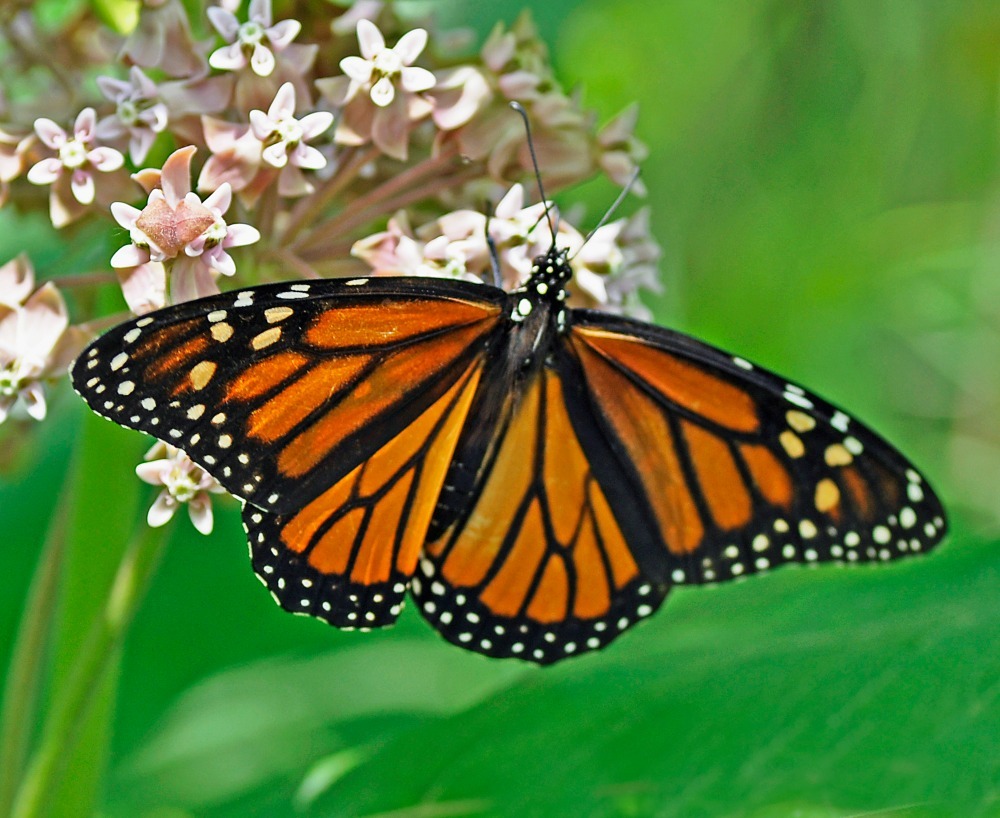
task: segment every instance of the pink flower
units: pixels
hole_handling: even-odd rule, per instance
[[[241,224],[228,225],[223,217],[232,201],[231,187],[224,183],[203,202],[190,188],[190,164],[196,148],[188,147],[174,152],[165,163],[160,174],[148,171],[135,175],[148,185],[160,184],[151,190],[146,206],[142,210],[120,202],[112,204],[112,213],[117,222],[129,231],[132,243],[119,249],[110,260],[113,267],[127,269],[136,274],[133,286],[126,290],[124,281],[132,282],[133,275],[126,275],[123,281],[123,291],[132,309],[138,304],[155,303],[162,288],[158,268],[145,265],[170,264],[170,300],[175,303],[219,292],[215,279],[220,275],[233,275],[237,268],[227,249],[256,242],[261,236],[255,228]]]
[[[19,177],[24,171],[28,154],[36,139],[34,132],[27,135],[10,133],[0,129],[0,207],[5,203],[9,194],[9,183]]]
[[[187,503],[189,517],[196,530],[205,535],[211,533],[214,524],[210,493],[225,493],[223,489],[214,478],[187,457],[185,452],[159,441],[146,453],[145,462],[136,467],[136,472],[140,479],[149,484],[164,487],[148,511],[147,522],[150,527],[159,527],[170,521],[180,506]]]
[[[22,407],[30,417],[40,421],[45,418],[47,410],[43,382],[64,375],[90,337],[80,327],[70,327],[65,303],[62,296],[50,281],[26,298],[25,290],[33,287],[33,272],[26,259],[20,258],[0,267],[0,422],[4,421],[16,406]]]
[[[156,84],[137,66],[133,66],[130,71],[129,82],[106,76],[98,76],[97,83],[104,96],[116,104],[116,113],[101,120],[97,126],[97,135],[104,140],[117,138],[125,135],[129,136],[129,155],[135,164],[143,162],[157,135],[167,127],[169,116],[166,104],[160,100]]]
[[[325,131],[332,125],[334,118],[332,113],[324,111],[308,114],[299,120],[295,118],[296,95],[294,86],[288,82],[281,86],[266,114],[259,110],[252,110],[249,115],[252,133],[262,144],[262,160],[273,167],[283,169],[279,181],[279,194],[288,196],[312,193],[313,187],[301,174],[300,169],[319,170],[327,164],[326,158],[319,150],[306,144],[307,140],[311,139]]]
[[[201,73],[204,69],[204,59],[192,36],[188,19],[188,13],[181,0],[143,0],[138,24],[129,36],[121,50],[120,59],[127,64],[134,64],[149,68],[156,68],[173,77],[188,77]]]
[[[218,70],[239,71],[249,64],[254,73],[261,77],[268,77],[274,71],[276,63],[274,52],[281,52],[296,38],[302,27],[297,20],[285,20],[272,25],[272,12],[270,0],[251,0],[248,12],[248,21],[241,24],[232,12],[217,6],[209,7],[207,11],[210,22],[229,44],[213,52],[209,58],[209,64]]]
[[[433,105],[421,94],[434,86],[435,78],[430,71],[412,65],[427,44],[427,31],[419,28],[404,34],[393,48],[388,48],[380,31],[369,19],[358,19],[357,31],[361,56],[346,57],[339,63],[346,76],[318,79],[316,85],[332,104],[343,109],[334,138],[337,143],[356,146],[372,142],[387,155],[404,161],[407,157],[408,137],[411,125],[429,115]]]
[[[93,108],[86,108],[76,117],[72,137],[51,119],[40,118],[35,121],[35,130],[42,143],[59,154],[36,163],[27,173],[28,182],[40,185],[53,185],[50,201],[50,211],[53,224],[59,228],[73,217],[62,202],[56,202],[61,191],[56,184],[66,172],[70,177],[72,196],[81,205],[91,205],[95,198],[94,171],[105,173],[121,168],[124,162],[122,154],[113,148],[96,146],[96,115]]]

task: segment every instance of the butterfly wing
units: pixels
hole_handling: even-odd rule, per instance
[[[658,608],[672,584],[717,582],[791,563],[884,561],[931,548],[944,536],[943,508],[924,479],[895,449],[858,421],[794,384],[687,336],[603,313],[575,310],[570,331],[557,344],[545,368],[515,390],[516,405],[495,428],[481,464],[461,464],[452,472],[476,474],[464,512],[443,515],[444,525],[431,524],[431,537],[412,589],[422,614],[451,642],[492,656],[518,656],[544,664],[604,645]]]
[[[504,293],[493,288],[460,282],[385,278],[270,285],[189,302],[133,320],[109,331],[85,351],[72,370],[73,385],[94,410],[117,423],[149,433],[186,451],[230,492],[246,501],[244,512],[255,570],[280,603],[289,610],[317,615],[339,626],[377,626],[395,619],[490,345],[499,325]]]
[[[638,619],[650,615],[662,602],[670,583],[651,580],[642,573],[611,507],[618,488],[607,491],[598,483],[589,456],[571,420],[570,398],[558,373],[546,367],[512,389],[512,408],[497,425],[484,462],[475,468],[479,478],[461,514],[447,514],[447,525],[431,527],[436,536],[428,543],[412,588],[418,607],[434,627],[455,644],[493,656],[515,656],[544,664],[605,645]]]
[[[763,571],[786,562],[885,561],[934,547],[945,534],[943,507],[920,473],[884,439],[828,402],[760,368],[689,337],[657,327],[596,312],[576,312],[562,363],[563,378],[574,385],[589,408],[573,417],[580,426],[591,426],[600,445],[588,452],[602,482],[627,476],[629,502],[615,509],[642,566],[650,576],[675,583],[715,582]],[[656,531],[655,548],[632,532]],[[606,460],[616,464],[603,476],[599,465]]]

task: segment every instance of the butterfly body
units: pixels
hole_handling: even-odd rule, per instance
[[[456,280],[375,278],[268,285],[173,306],[114,328],[90,347],[72,369],[74,386],[97,413],[180,447],[244,502],[243,518],[255,571],[283,607],[346,628],[376,628],[395,622],[409,592],[425,618],[453,643],[491,656],[514,656],[543,664],[602,647],[657,608],[673,585],[725,581],[787,563],[885,561],[934,547],[946,531],[941,505],[919,473],[883,439],[832,405],[767,371],[679,333],[609,314],[566,308],[567,254],[555,249],[537,260],[527,284],[512,292]]]

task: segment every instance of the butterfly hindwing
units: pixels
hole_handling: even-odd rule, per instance
[[[370,628],[392,624],[400,612],[455,445],[480,378],[482,364],[476,361],[446,393],[406,428],[355,469],[299,509],[282,515],[271,514],[246,503],[243,514],[254,570],[279,603],[291,612],[316,616],[340,628]]]
[[[419,610],[450,642],[493,656],[514,656],[545,664],[606,645],[629,626],[652,613],[664,599],[669,583],[650,581],[640,570],[571,422],[562,381],[555,371],[543,368],[517,387],[517,399],[511,414],[499,425],[487,461],[478,468],[479,482],[466,508],[427,546],[412,588]]]
[[[606,458],[591,456],[599,477],[608,482],[626,474],[637,501],[616,508],[624,528],[655,530],[661,542],[660,569],[646,557],[642,563],[657,578],[679,583],[715,582],[765,570],[785,562],[882,561],[931,548],[942,538],[945,527],[941,505],[918,472],[897,451],[867,427],[822,399],[745,361],[678,333],[601,313],[577,311],[568,339],[563,377],[578,382],[590,408],[581,422],[596,421],[615,461],[614,470],[601,470]]]

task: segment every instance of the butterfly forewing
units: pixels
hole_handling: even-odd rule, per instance
[[[945,527],[941,505],[918,472],[890,445],[858,421],[818,397],[743,360],[667,330],[594,312],[577,312],[567,341],[572,361],[564,367],[564,377],[579,380],[591,411],[577,413],[578,426],[596,422],[614,457],[614,468],[607,468],[606,450],[587,452],[599,478],[606,483],[626,475],[641,497],[615,509],[624,527],[657,531],[660,540],[659,567],[643,545],[642,564],[655,578],[680,583],[725,580],[790,562],[886,560],[931,548],[941,540]]]
[[[109,331],[90,347],[72,368],[73,385],[95,411],[122,425],[144,431],[180,448],[218,479],[229,492],[274,513],[295,511],[356,468],[419,418],[450,389],[475,360],[485,354],[499,321],[503,292],[460,282],[386,278],[271,285],[190,302],[133,320]]]
[[[284,609],[319,617],[338,627],[380,627],[394,622],[402,606],[455,445],[480,378],[482,363],[473,363],[454,385],[411,424],[359,466],[302,507],[285,515],[272,515],[247,503],[242,511],[254,570]]]

